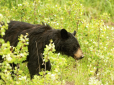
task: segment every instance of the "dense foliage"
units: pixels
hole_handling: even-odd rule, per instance
[[[113,14],[114,16],[114,10],[113,12],[114,5],[114,1],[112,0],[107,0],[103,1],[99,0],[72,0],[74,1],[66,0],[0,0],[0,22],[3,21],[6,23],[12,20],[22,21],[34,24],[39,24],[43,22],[47,23],[51,26],[56,29],[60,29],[64,28],[72,33],[75,29],[77,31],[77,35],[76,36],[81,46],[81,48],[85,56],[82,60],[76,61],[72,58],[67,56],[55,53],[53,52],[55,51],[53,42],[51,41],[50,45],[46,48],[44,53],[45,59],[43,60],[49,59],[51,60],[52,66],[52,70],[49,72],[46,71],[47,75],[45,75],[45,70],[40,73],[43,76],[35,76],[34,79],[30,80],[28,69],[26,66],[26,63],[22,63],[22,62],[26,57],[28,53],[27,48],[28,43],[29,39],[22,35],[20,36],[18,46],[12,49],[15,49],[15,52],[12,53],[9,41],[5,43],[3,39],[0,39],[0,44],[3,44],[0,48],[0,55],[3,55],[3,57],[5,61],[1,64],[0,65],[0,70],[1,70],[0,74],[3,80],[0,80],[0,84],[9,84],[13,85],[17,84],[22,85],[43,85],[41,84],[48,85],[61,85],[61,84],[65,85],[69,84],[74,85],[72,84],[79,85],[113,85],[114,83],[114,36],[114,22],[113,24],[114,19]],[[12,79],[11,74],[12,69],[8,63],[12,63],[10,62],[19,63],[19,69],[15,68],[14,74],[14,79]],[[0,25],[0,35],[4,35],[5,30],[7,30],[7,25],[3,26]],[[24,48],[21,51],[20,48]],[[50,50],[50,48],[52,49],[54,50]]]

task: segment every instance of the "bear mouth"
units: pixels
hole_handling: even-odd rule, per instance
[[[83,56],[79,58],[78,59],[75,55],[74,58],[75,60],[79,60],[85,57],[83,57]]]

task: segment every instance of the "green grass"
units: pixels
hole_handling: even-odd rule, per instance
[[[114,10],[114,4],[113,0],[107,0],[103,1],[97,0],[75,0],[71,1],[67,0],[34,0],[34,2],[31,0],[11,0],[5,0],[7,1],[1,0],[0,3],[0,12],[3,16],[3,18],[0,18],[0,21],[10,22],[8,21],[13,20],[22,21],[34,24],[40,24],[43,22],[47,23],[51,26],[56,29],[60,29],[64,28],[68,30],[69,32],[73,32],[76,29],[77,33],[76,37],[78,40],[81,46],[81,48],[85,56],[82,60],[75,62],[75,60],[66,56],[62,56],[67,60],[67,66],[61,68],[61,75],[58,76],[58,81],[63,81],[63,80],[67,83],[71,84],[71,85],[75,84],[76,85],[102,85],[100,84],[107,85],[113,85],[114,83],[114,43],[114,24],[113,26],[114,18],[114,13],[113,8]],[[26,65],[22,65],[21,68],[29,78],[29,73],[26,67],[26,70],[25,68]],[[111,23],[113,24],[108,24]]]

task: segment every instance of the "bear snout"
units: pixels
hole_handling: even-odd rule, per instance
[[[80,48],[78,48],[77,52],[75,52],[74,56],[75,60],[78,60],[84,58],[84,56]]]

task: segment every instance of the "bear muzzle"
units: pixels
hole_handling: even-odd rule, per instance
[[[84,56],[80,48],[79,47],[76,53],[75,51],[74,58],[76,60],[78,60],[84,58]]]

